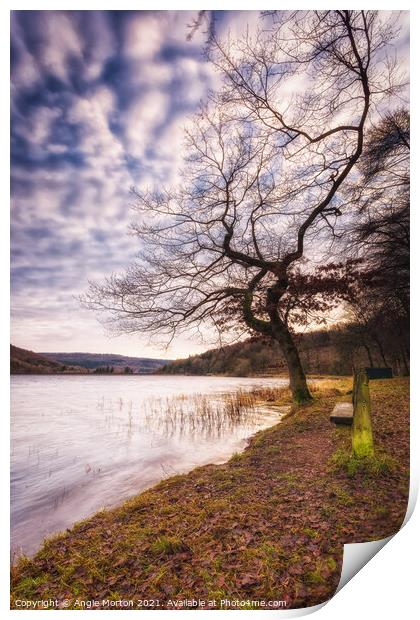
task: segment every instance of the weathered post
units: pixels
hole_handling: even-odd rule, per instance
[[[374,453],[373,437],[371,419],[371,409],[369,389],[369,380],[365,371],[357,371],[354,377],[353,394],[353,406],[354,410],[352,430],[352,440],[353,456],[360,457],[372,456]]]

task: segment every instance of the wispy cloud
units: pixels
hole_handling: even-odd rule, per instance
[[[40,350],[67,348],[109,350],[136,353],[147,352],[140,341],[121,339],[110,343],[93,317],[80,308],[73,296],[85,288],[87,281],[124,268],[139,249],[133,239],[127,235],[127,225],[131,220],[129,186],[166,181],[175,177],[180,163],[180,145],[184,123],[211,86],[214,75],[202,56],[203,35],[199,32],[192,42],[187,41],[188,25],[195,13],[181,12],[15,11],[12,15],[12,234],[13,339],[18,344]],[[148,347],[147,353],[159,354],[159,350]],[[181,343],[179,353],[186,353],[185,346]]]

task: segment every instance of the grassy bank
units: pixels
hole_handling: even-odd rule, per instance
[[[70,601],[69,606],[77,609],[80,599],[113,600],[158,599],[160,608],[171,608],[170,600],[197,599],[219,603],[224,599],[284,601],[289,608],[313,605],[332,597],[340,577],[343,543],[367,541],[385,537],[397,531],[403,520],[407,504],[409,464],[408,380],[400,379],[371,382],[372,413],[377,455],[375,462],[356,463],[349,459],[350,428],[337,429],[330,424],[329,415],[337,399],[349,398],[350,378],[325,381],[315,392],[315,402],[298,408],[278,425],[257,434],[243,453],[232,457],[226,464],[201,467],[188,474],[170,478],[113,510],[101,512],[47,542],[33,559],[22,559],[12,568],[12,608],[20,599]],[[285,404],[289,397],[286,391],[278,393],[280,404]]]

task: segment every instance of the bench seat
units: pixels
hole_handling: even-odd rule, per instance
[[[330,421],[336,424],[347,425],[352,425],[353,419],[353,404],[350,402],[340,402],[335,405],[333,410],[330,416]]]

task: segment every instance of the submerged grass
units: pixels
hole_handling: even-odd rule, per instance
[[[197,437],[216,438],[242,424],[255,425],[259,420],[261,404],[280,406],[289,403],[290,397],[287,389],[266,387],[253,390],[239,390],[232,393],[219,395],[203,395],[199,394],[189,395],[181,394],[173,397],[162,399],[153,399],[149,404],[150,409],[146,417],[147,428],[157,430],[161,434],[171,437],[187,435],[191,438]]]
[[[344,543],[382,538],[397,531],[404,518],[408,492],[408,382],[404,379],[371,382],[372,414],[377,456],[375,463],[354,464],[349,456],[351,443],[350,429],[335,429],[328,420],[336,399],[344,398],[351,388],[351,378],[327,379],[312,386],[313,402],[301,407],[294,406],[281,423],[254,436],[245,451],[235,455],[224,465],[199,467],[188,474],[175,476],[138,495],[114,510],[103,511],[75,525],[72,530],[48,540],[34,558],[21,558],[12,568],[12,608],[18,599],[38,600],[54,598],[64,607],[64,600],[70,601],[68,609],[77,608],[76,599],[155,599],[164,610],[170,599],[200,598],[221,607],[221,599],[260,600],[283,600],[287,607],[303,607],[320,603],[332,596],[339,581]],[[291,405],[289,393],[282,388],[273,392],[260,391],[252,397],[257,402],[264,400],[280,406]],[[228,401],[234,413],[242,406],[249,406],[249,397],[240,394],[237,400]]]

